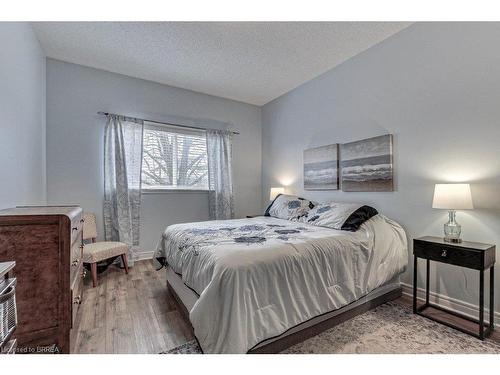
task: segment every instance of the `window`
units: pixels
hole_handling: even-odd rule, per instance
[[[143,146],[142,188],[146,190],[208,190],[208,173],[206,139],[205,131],[169,126],[161,126],[144,123]]]

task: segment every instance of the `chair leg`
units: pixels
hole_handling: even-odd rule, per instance
[[[127,254],[122,254],[121,256],[122,262],[124,266],[126,274],[128,274],[128,267]]]
[[[97,285],[97,263],[91,263],[91,272],[93,284],[93,287],[96,287]]]

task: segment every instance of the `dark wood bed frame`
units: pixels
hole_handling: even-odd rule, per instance
[[[278,353],[292,346],[316,335],[341,323],[376,307],[380,305],[398,298],[402,295],[402,288],[399,287],[373,299],[337,315],[327,319],[318,323],[259,347],[250,349],[248,354],[273,354]],[[189,322],[189,312],[171,285],[167,281],[167,288],[169,292],[180,306],[180,310],[185,319]]]

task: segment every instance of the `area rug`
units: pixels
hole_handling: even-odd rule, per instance
[[[361,353],[368,354],[437,354],[500,353],[500,343],[487,339],[482,341],[466,334],[412,313],[410,309],[395,303],[389,302],[345,322],[305,341],[289,348],[281,353],[302,354],[335,354]],[[162,354],[197,354],[202,353],[195,339]]]

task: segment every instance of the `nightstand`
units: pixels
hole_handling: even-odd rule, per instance
[[[413,312],[417,314],[446,325],[481,339],[481,340],[490,335],[494,328],[494,279],[495,245],[472,242],[451,243],[445,242],[442,238],[426,236],[413,240],[414,266],[413,295]],[[429,289],[430,261],[434,261],[472,269],[479,271],[480,286],[479,289],[479,319],[477,320],[442,307],[429,302]],[[477,334],[425,314],[425,310],[429,307],[434,308],[477,324],[479,329]],[[418,258],[426,259],[426,292],[425,303],[421,306],[417,306],[417,276]],[[489,324],[485,324],[484,319],[484,298],[485,294],[484,281],[484,272],[489,269],[490,271],[489,306]]]

